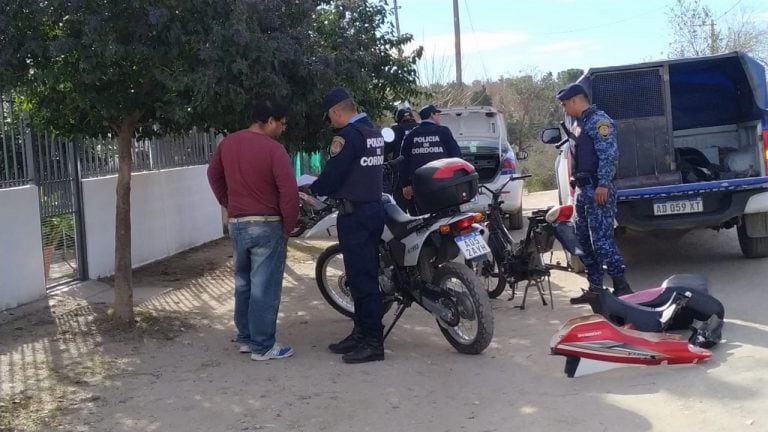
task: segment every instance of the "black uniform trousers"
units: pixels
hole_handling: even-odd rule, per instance
[[[359,203],[354,203],[354,212],[347,214],[339,215],[337,219],[337,231],[344,262],[347,281],[354,303],[355,311],[354,318],[355,326],[362,330],[366,337],[381,338],[383,335],[383,300],[379,285],[379,264],[378,245],[384,228],[385,216],[382,201],[378,200],[373,202]]]

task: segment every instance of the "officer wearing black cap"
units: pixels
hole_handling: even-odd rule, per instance
[[[438,159],[454,157],[461,158],[461,151],[450,130],[446,127],[440,125],[440,115],[441,111],[432,105],[426,105],[418,112],[422,122],[408,134],[403,141],[401,152],[403,159],[400,165],[400,180],[404,197],[408,200],[413,199],[412,178],[415,170],[428,163]],[[410,205],[412,214],[418,213],[417,209]]]
[[[335,134],[331,142],[330,156],[320,176],[310,187],[312,193],[332,197],[340,202],[337,223],[338,238],[342,251],[348,285],[354,302],[354,327],[351,334],[339,342],[328,346],[332,352],[343,355],[342,360],[347,363],[360,363],[384,359],[383,336],[383,301],[378,281],[378,244],[384,228],[384,211],[381,199],[385,143],[379,129],[374,126],[366,114],[357,112],[357,106],[348,92],[342,88],[335,88],[325,96],[322,103]]]
[[[585,87],[578,83],[572,83],[559,91],[556,96],[566,114],[576,120],[570,131],[575,142],[571,153],[572,161],[572,184],[579,189],[576,201],[576,234],[584,254],[580,257],[585,266],[590,287],[580,296],[570,299],[572,304],[588,303],[603,290],[603,263],[612,278],[615,296],[633,293],[625,277],[625,268],[623,259],[614,240],[614,222],[617,210],[617,195],[613,182],[617,169],[619,155],[615,125],[611,118],[591,104]]]
[[[403,107],[396,110],[395,117],[396,124],[391,127],[395,133],[395,137],[393,141],[386,144],[385,149],[387,160],[393,160],[400,156],[402,143],[406,135],[415,128],[418,124],[414,117],[414,113],[410,107]],[[403,197],[402,190],[399,179],[399,163],[391,166],[391,174],[390,178],[385,178],[384,192],[392,194],[397,204],[402,210],[407,211],[408,203]]]

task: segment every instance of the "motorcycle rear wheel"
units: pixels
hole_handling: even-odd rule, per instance
[[[467,267],[453,262],[449,262],[439,267],[434,275],[433,283],[456,304],[459,321],[456,326],[450,326],[440,319],[437,320],[441,332],[451,345],[458,351],[465,354],[478,354],[485,350],[492,340],[494,328],[492,309],[486,292],[481,281],[475,273]]]
[[[328,304],[338,312],[347,317],[354,318],[354,303],[349,288],[346,283],[347,279],[346,274],[341,247],[337,242],[324,250],[320,255],[317,260],[315,272],[316,282],[320,292]],[[393,299],[384,297],[384,313],[386,314],[391,308],[393,304]]]
[[[337,243],[326,248],[318,258],[316,265],[316,282],[321,293],[328,304],[341,314],[350,318],[354,317],[354,303],[346,283],[346,274],[340,245]]]

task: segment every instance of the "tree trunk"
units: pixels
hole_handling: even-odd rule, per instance
[[[136,120],[132,118],[125,118],[120,125],[118,137],[118,172],[116,192],[115,258],[114,293],[115,297],[114,308],[116,322],[130,326],[134,325],[133,295],[132,290],[131,225],[131,212],[130,195],[131,189],[132,155],[131,149],[132,139],[136,124]]]

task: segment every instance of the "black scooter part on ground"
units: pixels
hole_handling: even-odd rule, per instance
[[[631,325],[635,330],[653,332],[689,329],[693,332],[689,340],[693,344],[700,347],[709,348],[722,340],[722,330],[724,318],[724,307],[720,301],[708,293],[706,278],[699,275],[681,275],[673,275],[663,283],[661,293],[652,299],[637,303],[632,302],[633,295],[615,297],[606,290],[589,303],[594,312],[600,314],[616,325]]]

